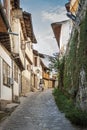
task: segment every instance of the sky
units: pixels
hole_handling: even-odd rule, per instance
[[[26,11],[27,11],[32,14],[32,20],[33,28],[35,35],[35,36],[37,40],[37,44],[34,45],[34,49],[38,50],[41,53],[49,55],[53,55],[53,53],[57,53],[59,49],[58,48],[58,47],[53,31],[51,27],[51,23],[57,22],[68,19],[68,17],[66,15],[65,3],[69,2],[67,1],[69,0],[21,0],[21,6],[25,12]]]

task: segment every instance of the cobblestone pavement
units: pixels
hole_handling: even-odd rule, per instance
[[[59,111],[55,103],[54,99],[52,95],[52,90],[47,90],[43,92],[38,92],[30,93],[25,99],[19,106],[12,114],[5,122],[0,125],[0,130],[86,130],[84,129],[77,128],[70,123],[64,116],[64,114]]]

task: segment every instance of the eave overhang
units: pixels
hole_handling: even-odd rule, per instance
[[[16,63],[21,71],[25,70],[25,67],[22,62],[19,56],[20,55],[14,56],[12,54],[13,59]]]
[[[45,58],[44,54],[39,53],[40,58]]]
[[[37,50],[33,50],[33,54],[37,56],[39,56],[39,54]]]
[[[40,58],[40,64],[41,64],[43,69],[50,70],[43,62]]]
[[[33,63],[27,55],[26,53],[25,56],[30,64],[32,65]]]
[[[62,25],[68,21],[69,20],[64,20],[66,21],[56,22],[51,24],[55,37],[59,47],[60,49],[60,39],[61,33]]]
[[[25,42],[27,39],[27,34],[24,21],[23,19],[20,19],[20,21],[23,33],[24,37]]]
[[[0,32],[0,44],[2,44],[10,53],[11,51],[11,47],[10,38],[9,34]]]
[[[37,41],[34,34],[33,30],[32,21],[31,14],[27,12],[24,11],[23,13],[23,17],[25,25],[26,33],[27,33],[27,37],[29,37],[31,39],[32,43],[37,43]]]
[[[60,49],[60,40],[61,28],[62,24],[60,23],[53,23],[51,24],[55,37],[59,47]]]

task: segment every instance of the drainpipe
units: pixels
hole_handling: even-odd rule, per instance
[[[13,90],[14,84],[14,79],[13,81],[14,77],[13,74],[14,76],[13,69],[13,57],[11,58],[12,62],[12,85],[11,83],[12,89],[12,102],[14,99],[14,88]]]

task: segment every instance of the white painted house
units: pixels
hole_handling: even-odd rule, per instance
[[[31,85],[31,72],[33,61],[33,56],[32,43],[36,43],[36,40],[33,31],[31,21],[31,14],[27,13],[28,12],[23,12],[21,8],[20,7],[20,0],[4,0],[3,5],[0,3],[1,7],[0,5],[0,104],[3,108],[8,102],[16,101],[17,103],[20,94],[22,93],[23,89],[23,87],[25,87],[25,91],[26,93],[26,88],[24,85],[25,81],[23,84],[23,79],[25,80],[28,87],[28,89]]]
[[[42,68],[40,63],[40,59],[42,56],[42,54],[41,56],[37,50],[33,50],[33,55],[34,53],[33,60],[34,58],[33,67],[33,80],[34,78],[33,82],[33,86],[35,89],[39,89],[39,83],[41,78],[42,80]]]
[[[20,8],[19,0],[4,0],[3,3],[3,5],[1,5],[1,11],[0,11],[2,19],[1,18],[1,23],[3,18],[3,23],[6,23],[7,25],[7,27],[3,34],[2,35],[3,29],[4,28],[2,25],[2,30],[0,36],[0,42],[2,43],[3,49],[1,52],[1,58],[2,58],[4,59],[2,65],[3,63],[4,70],[1,75],[2,80],[3,82],[1,88],[1,96],[3,93],[4,97],[4,99],[2,95],[1,99],[3,100],[10,101],[17,101],[19,96],[19,91],[21,87],[21,72],[24,68],[24,55],[21,49],[21,45],[20,38],[21,29],[19,13],[22,14],[22,10]],[[2,53],[4,56],[2,57]],[[1,67],[1,71],[3,70]],[[8,90],[9,92],[6,91]],[[3,87],[4,86],[6,87]]]
[[[4,107],[5,103],[12,101],[12,86],[11,82],[12,74],[12,65],[11,52],[11,48],[10,37],[8,33],[7,32],[10,27],[6,14],[4,11],[1,1],[0,4],[0,109]]]
[[[72,24],[71,20],[67,20],[63,21],[54,23],[51,24],[54,34],[58,44],[59,50],[60,55],[64,55],[66,52],[67,47],[70,37],[72,28]]]

